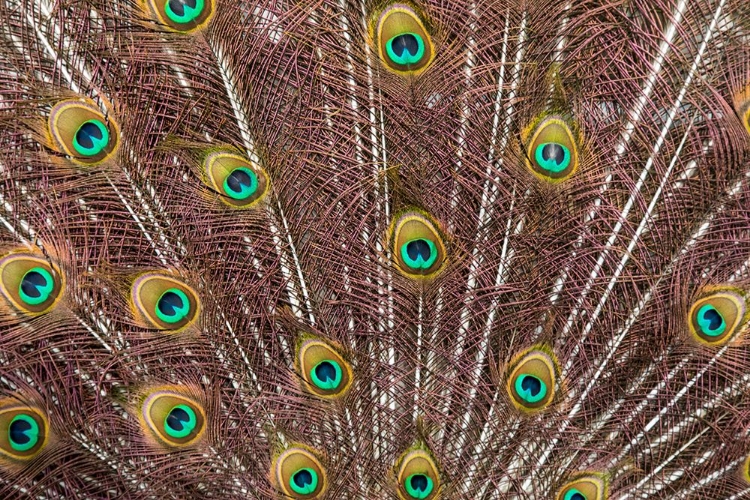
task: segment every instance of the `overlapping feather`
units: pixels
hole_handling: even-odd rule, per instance
[[[750,78],[750,12],[742,1],[405,3],[422,18],[435,48],[435,59],[418,76],[387,71],[371,38],[384,2],[216,2],[209,24],[186,34],[163,28],[138,2],[60,2],[5,0],[0,5],[0,254],[19,251],[42,255],[64,273],[65,290],[52,312],[30,318],[2,301],[0,312],[0,394],[47,411],[51,432],[46,448],[28,464],[0,462],[0,496],[11,498],[270,498],[279,495],[272,463],[286,450],[301,446],[315,455],[325,469],[327,498],[395,498],[406,491],[399,484],[399,461],[412,449],[424,450],[436,463],[441,498],[552,498],[583,473],[606,479],[608,498],[742,498],[750,492],[746,460],[750,450],[748,338],[743,328],[726,344],[711,347],[695,341],[687,325],[690,306],[705,290],[724,284],[747,291],[750,250],[748,131],[742,121]],[[45,138],[50,107],[73,96],[89,98],[120,127],[120,145],[110,161],[90,166],[73,163]],[[150,327],[131,310],[132,282],[146,271],[173,275],[196,291],[202,307],[194,327],[173,334]],[[555,185],[530,173],[525,160],[524,129],[550,113],[574,122],[580,142],[580,166],[571,178]],[[415,279],[398,271],[389,233],[393,220],[406,211],[428,214],[445,239],[446,264],[432,280]],[[176,386],[206,411],[206,433],[186,447],[164,447],[138,419],[146,394]],[[205,178],[201,160],[217,148],[240,152],[269,174],[270,188],[261,202],[246,209],[230,208]],[[541,411],[525,414],[511,402],[506,379],[518,355],[538,346],[553,351],[560,370],[554,401]],[[295,362],[301,334],[329,341],[352,367],[352,385],[341,398],[320,398],[305,388]]]

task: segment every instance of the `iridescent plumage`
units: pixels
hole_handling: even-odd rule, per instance
[[[750,499],[750,8],[745,0],[691,0],[423,2],[412,1],[4,0],[0,1],[0,498],[441,499]]]

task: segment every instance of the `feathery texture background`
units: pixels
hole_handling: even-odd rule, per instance
[[[746,293],[750,282],[750,5],[744,0],[691,0],[410,2],[169,0],[176,10],[204,9],[194,22],[177,28],[163,16],[166,3],[123,0],[0,0],[0,260],[0,450],[0,497],[12,499],[105,498],[396,498],[593,500],[597,498],[750,499],[750,361]],[[149,276],[178,279],[194,313],[177,332],[143,314],[134,285]],[[570,134],[576,169],[557,181],[535,169],[530,143],[551,116]],[[77,158],[62,144],[82,123],[74,112],[51,121],[61,103],[103,115],[112,151],[94,161]],[[395,6],[420,21],[427,60],[394,71],[379,30],[415,33],[384,15]],[[260,186],[253,206],[237,208],[206,171],[213,153],[247,164]],[[302,350],[312,342],[329,346],[348,380],[342,393],[314,390]],[[531,354],[550,367],[545,404],[530,410],[514,396],[516,371]],[[29,278],[25,261],[49,270],[57,294],[49,307],[26,308],[11,299]],[[395,233],[404,228],[435,244],[437,265],[410,276]],[[697,306],[723,293],[727,336],[701,340],[692,317]],[[193,439],[171,440],[158,430],[175,404],[147,406],[170,397],[193,406]],[[316,490],[296,493],[280,460],[287,455],[305,465],[320,479]],[[431,479],[433,488],[409,493],[405,471]],[[36,416],[36,436],[13,421],[19,408]],[[13,448],[13,440],[39,440],[29,453]],[[583,478],[600,490],[569,487]]]

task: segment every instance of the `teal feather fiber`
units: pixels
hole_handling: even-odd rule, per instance
[[[750,9],[746,0],[424,1],[274,0],[0,0],[0,499],[537,499],[541,500],[654,499],[740,500],[750,497]]]

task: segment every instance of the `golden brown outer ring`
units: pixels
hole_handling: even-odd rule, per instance
[[[205,430],[205,425],[206,419],[204,410],[198,403],[176,392],[168,391],[154,391],[144,402],[144,415],[147,415],[146,422],[153,433],[164,443],[171,446],[186,446],[192,444],[201,438]],[[196,426],[194,432],[183,438],[178,438],[167,435],[163,428],[164,422],[170,411],[177,405],[185,405],[190,407],[194,412],[196,416]]]
[[[396,222],[394,227],[393,246],[392,251],[399,269],[404,275],[412,277],[424,277],[434,274],[441,269],[446,259],[446,250],[445,245],[441,237],[430,220],[418,213],[407,213],[400,217]],[[421,238],[432,241],[435,245],[438,256],[434,263],[428,269],[414,269],[408,266],[404,261],[401,255],[401,250],[402,246],[412,240]]]
[[[300,347],[298,356],[301,375],[307,383],[307,389],[319,396],[324,397],[337,397],[346,393],[352,381],[351,366],[335,350],[321,341],[315,340],[307,340]],[[329,359],[335,360],[341,366],[342,376],[341,383],[336,389],[330,390],[325,390],[316,386],[311,379],[310,372],[318,363]]]
[[[397,4],[385,9],[379,19],[377,27],[377,40],[379,55],[382,61],[392,70],[403,73],[413,72],[418,73],[429,65],[434,58],[434,49],[431,38],[417,14],[408,6]],[[411,65],[400,65],[393,62],[387,55],[386,44],[390,39],[403,33],[415,33],[423,38],[425,49],[424,55],[417,64]]]
[[[112,156],[116,151],[119,145],[119,127],[114,120],[106,118],[96,106],[91,103],[75,99],[70,99],[59,102],[52,108],[48,121],[48,131],[55,147],[61,152],[72,158],[76,163],[85,164],[94,164],[102,162]],[[75,135],[81,125],[90,120],[99,120],[107,127],[109,134],[109,140],[107,146],[98,154],[84,157],[77,153],[73,145]]]
[[[571,131],[565,122],[555,117],[551,117],[542,121],[536,129],[530,140],[530,144],[527,150],[527,165],[537,176],[559,180],[570,177],[577,170],[579,158],[577,145]],[[541,168],[537,163],[535,159],[535,152],[537,147],[542,144],[551,142],[562,144],[569,149],[571,156],[570,163],[567,168],[559,172],[554,172]]]
[[[214,12],[213,0],[204,0],[204,8],[200,15],[194,20],[188,23],[176,23],[169,18],[166,12],[166,1],[152,0],[146,0],[146,4],[149,12],[158,21],[174,31],[183,32],[190,32],[204,27],[212,17]]]
[[[300,448],[290,448],[282,453],[275,461],[274,470],[274,475],[276,486],[286,495],[292,498],[305,499],[313,499],[322,497],[327,489],[327,478],[324,468],[315,456],[307,450]],[[309,468],[315,471],[318,476],[318,485],[315,491],[307,495],[302,495],[293,491],[289,486],[289,482],[294,473],[303,468]]]
[[[178,331],[192,323],[198,317],[200,305],[195,291],[180,281],[166,275],[146,273],[135,280],[132,287],[131,300],[138,316],[144,318],[152,327],[164,330]],[[154,309],[161,295],[170,288],[175,288],[180,290],[187,296],[190,307],[190,313],[180,321],[173,323],[164,322],[156,316]]]
[[[407,454],[403,459],[397,476],[398,484],[398,491],[399,495],[402,500],[413,500],[411,496],[407,493],[404,487],[405,480],[414,474],[423,474],[431,478],[433,482],[433,491],[427,496],[425,500],[431,500],[437,498],[440,490],[440,478],[437,468],[429,454],[423,450],[416,450]]]
[[[50,266],[47,260],[33,255],[23,254],[10,254],[0,259],[0,282],[2,286],[0,290],[13,306],[22,311],[32,314],[41,314],[51,309],[61,297],[64,284],[59,270]],[[41,267],[48,271],[55,281],[55,287],[47,301],[35,305],[28,304],[21,299],[18,290],[22,279],[26,272],[36,267]]]
[[[10,403],[10,401],[0,401],[0,455],[4,455],[8,459],[23,461],[27,461],[35,456],[46,446],[49,436],[48,430],[49,426],[47,420],[38,409],[32,407]],[[9,429],[10,424],[15,416],[24,414],[30,417],[35,421],[39,428],[39,439],[37,444],[28,450],[22,451],[14,450],[11,446],[10,442]],[[9,403],[8,406],[3,407],[4,403]]]
[[[556,496],[556,500],[564,500],[565,496],[570,490],[575,489],[579,490],[586,498],[588,500],[603,500],[604,496],[605,484],[603,478],[592,475],[590,476],[583,476],[570,482],[564,486]]]
[[[204,161],[207,180],[211,188],[215,191],[220,194],[220,199],[225,203],[232,206],[240,208],[246,208],[255,204],[263,198],[267,191],[270,183],[270,178],[263,168],[243,157],[237,154],[222,152],[216,152],[208,155]],[[224,194],[223,182],[232,171],[240,167],[244,167],[255,173],[258,182],[258,186],[254,195],[242,200],[232,198]]]
[[[707,344],[720,344],[725,342],[735,334],[745,315],[746,311],[746,307],[744,298],[730,291],[718,291],[710,295],[705,296],[695,301],[691,307],[689,313],[689,328],[694,337],[700,342]],[[716,308],[723,317],[726,324],[726,328],[722,334],[713,337],[705,335],[700,329],[698,321],[698,314],[702,306],[709,304]]]

